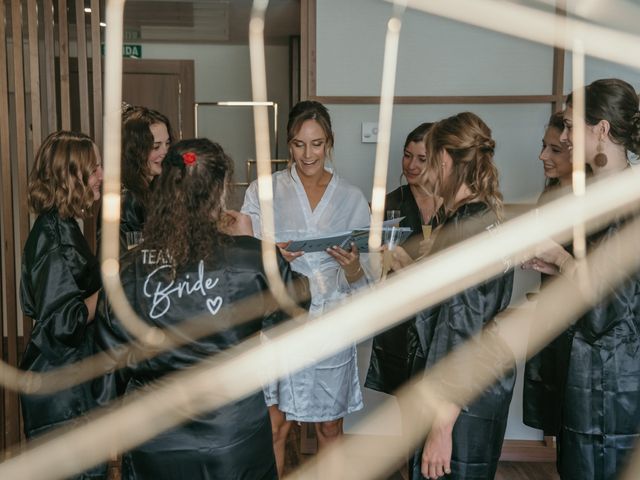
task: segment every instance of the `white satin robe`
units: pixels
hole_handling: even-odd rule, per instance
[[[277,404],[288,420],[308,422],[328,421],[338,419],[364,407],[358,376],[355,344],[327,358],[320,344],[318,350],[307,354],[315,361],[311,366],[285,376],[276,383],[265,387],[265,397],[268,405]],[[307,197],[294,165],[290,170],[279,171],[273,174],[274,207],[275,215],[275,238],[277,242],[332,234],[370,225],[370,212],[368,204],[362,192],[333,173],[332,178],[316,208],[312,211]],[[310,318],[319,316],[328,309],[342,302],[355,290],[372,283],[379,277],[379,255],[362,253],[360,259],[365,276],[352,284],[347,283],[344,272],[333,258],[325,252],[304,253],[291,263],[292,270],[309,277],[311,296]],[[257,180],[248,187],[241,211],[251,217],[255,236],[262,237],[262,232]],[[287,361],[286,352],[278,352],[278,361]]]

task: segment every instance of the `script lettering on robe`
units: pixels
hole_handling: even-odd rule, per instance
[[[162,271],[173,269],[171,265],[161,265],[150,273],[145,280],[143,288],[143,293],[146,297],[151,299],[151,307],[149,311],[150,318],[155,319],[159,318],[166,314],[171,307],[172,298],[178,298],[198,296],[203,297],[205,306],[212,315],[216,315],[222,306],[224,300],[219,295],[211,296],[210,291],[214,289],[219,282],[219,278],[213,278],[205,277],[204,272],[204,263],[201,259],[199,263],[197,276],[194,280],[187,274],[183,278],[171,280],[166,283],[167,277]]]

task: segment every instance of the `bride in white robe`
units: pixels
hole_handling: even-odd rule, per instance
[[[284,248],[293,240],[349,231],[355,228],[368,226],[370,221],[369,206],[362,192],[341,178],[324,163],[333,145],[333,135],[327,109],[317,102],[305,101],[296,105],[290,113],[288,127],[288,141],[291,158],[289,168],[273,174],[273,200],[275,216],[275,238],[284,257],[291,262],[292,270],[309,277],[311,292],[310,318],[316,317],[344,300],[354,291],[376,280],[380,270],[370,262],[372,255],[359,253],[355,247],[344,250],[338,247],[330,249],[326,252],[289,252]],[[309,352],[317,361],[308,367],[280,378],[278,382],[265,388],[265,397],[270,409],[274,431],[274,448],[280,474],[284,461],[284,445],[291,421],[315,422],[320,449],[341,435],[343,416],[363,408],[356,358],[356,349],[354,345],[327,358],[321,351]],[[262,232],[257,180],[248,187],[241,212],[251,216],[254,234],[261,238]]]

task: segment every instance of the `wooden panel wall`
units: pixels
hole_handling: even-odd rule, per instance
[[[100,24],[104,0],[0,0],[0,270],[0,291],[2,302],[0,317],[0,359],[16,367],[33,325],[31,319],[22,317],[18,300],[19,280],[19,267],[22,249],[30,228],[30,218],[27,206],[27,180],[33,157],[43,138],[59,128],[82,131],[92,136],[101,147],[102,137],[102,101],[101,32]],[[0,453],[22,440],[18,396],[0,387]],[[93,237],[95,230],[95,219],[90,219],[84,223],[86,236]],[[70,76],[70,61],[78,64],[78,76]],[[74,122],[71,111],[79,111],[78,120]],[[85,7],[90,7],[92,12],[85,12]],[[88,67],[90,61],[91,75]]]

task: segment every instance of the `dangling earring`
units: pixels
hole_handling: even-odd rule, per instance
[[[594,161],[595,165],[601,168],[605,166],[607,166],[606,165],[608,161],[607,155],[602,151],[604,150],[603,143],[602,139],[600,139],[598,143],[596,156],[594,157]]]

